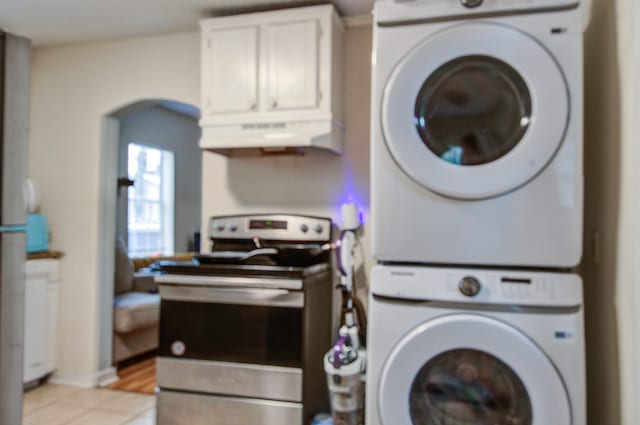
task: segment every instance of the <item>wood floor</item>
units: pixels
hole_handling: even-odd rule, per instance
[[[156,370],[155,357],[151,357],[118,370],[119,381],[109,385],[110,389],[150,394],[154,394],[156,386]]]

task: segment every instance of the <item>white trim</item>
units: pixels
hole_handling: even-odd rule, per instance
[[[100,179],[99,188],[98,235],[95,245],[98,260],[96,271],[98,286],[96,290],[96,311],[97,357],[95,366],[97,370],[112,367],[113,314],[115,255],[116,225],[118,162],[120,120],[112,116],[103,116],[102,121],[100,149]]]
[[[628,275],[632,281],[627,290],[634,292],[628,295],[634,304],[627,306],[632,312],[632,322],[629,326],[632,337],[629,347],[632,351],[627,358],[628,365],[633,367],[631,376],[632,381],[630,385],[631,393],[623,397],[623,402],[631,404],[623,409],[623,423],[636,424],[640,418],[640,368],[637,361],[640,356],[640,308],[640,292],[638,288],[640,281],[638,264],[640,264],[640,227],[638,223],[640,211],[640,173],[637,172],[636,167],[640,158],[640,149],[637,140],[640,135],[640,121],[637,116],[640,112],[640,85],[635,78],[640,70],[640,32],[636,30],[635,23],[640,17],[640,4],[636,0],[632,0],[629,6],[630,10],[627,16],[626,23],[630,44],[628,48],[619,52],[630,56],[630,69],[627,74],[627,79],[622,81],[623,85],[629,83],[631,100],[629,102],[630,111],[624,115],[630,120],[628,140],[623,139],[623,143],[629,144],[628,148],[631,159],[627,161],[629,181],[625,183],[631,186],[631,195],[630,205],[632,212],[629,221],[630,229],[623,229],[622,231],[629,231],[633,235],[632,244],[632,252],[627,267],[631,268]],[[623,377],[626,364],[621,363],[621,374]],[[631,414],[632,418],[626,417],[625,411]],[[626,386],[623,383],[621,394]],[[623,152],[621,161],[625,161]]]
[[[632,402],[633,410],[633,423],[637,423],[640,418],[640,368],[636,359],[640,358],[640,309],[636,307],[640,305],[640,292],[637,288],[640,283],[640,279],[638,275],[638,264],[640,264],[640,227],[637,222],[640,215],[640,175],[635,166],[640,163],[640,148],[636,140],[640,135],[640,120],[636,119],[640,111],[640,85],[635,78],[640,71],[640,32],[636,30],[635,24],[640,18],[640,3],[635,0],[632,3],[634,7],[631,14],[631,29],[633,33],[631,54],[633,63],[631,75],[633,76],[633,104],[632,114],[634,115],[633,124],[632,154],[633,162],[631,169],[633,193],[633,233],[634,237],[633,258],[633,269],[634,307],[634,319],[633,323],[634,331],[632,360],[634,365]]]
[[[76,387],[89,388],[103,387],[119,380],[115,367],[110,367],[94,373],[86,374],[73,374],[55,373],[49,380],[50,383],[74,386]]]
[[[346,28],[350,28],[364,26],[371,26],[373,23],[373,18],[372,14],[363,14],[365,15],[350,16],[343,18],[343,22]]]
[[[98,373],[98,380],[97,382],[99,387],[105,387],[120,380],[118,374],[117,376],[117,371],[115,367],[110,367],[99,372]]]

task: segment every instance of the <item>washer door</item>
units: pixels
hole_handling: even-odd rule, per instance
[[[531,37],[510,27],[492,24],[473,23],[450,27],[426,39],[398,64],[388,81],[383,94],[381,117],[384,136],[388,149],[400,167],[413,179],[428,189],[449,197],[472,200],[493,197],[516,189],[536,176],[549,162],[561,144],[568,124],[569,108],[568,88],[561,69],[546,49]]]
[[[408,424],[423,425],[571,425],[571,414],[569,400],[565,387],[553,364],[536,344],[516,329],[496,320],[482,316],[460,314],[441,317],[427,322],[413,330],[401,340],[384,365],[379,388],[379,412],[382,425]]]

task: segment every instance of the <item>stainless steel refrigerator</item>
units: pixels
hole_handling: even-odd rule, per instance
[[[22,413],[22,377],[24,318],[26,212],[24,186],[27,170],[27,149],[29,118],[30,54],[30,41],[4,33],[0,30],[0,230],[0,425],[20,425]]]

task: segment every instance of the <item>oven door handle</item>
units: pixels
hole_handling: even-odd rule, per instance
[[[212,287],[199,287],[177,286],[162,285],[158,288],[162,301],[176,301],[210,303],[250,305],[273,306],[279,307],[300,308],[304,307],[304,293],[297,291],[291,291],[284,289],[238,288]]]

